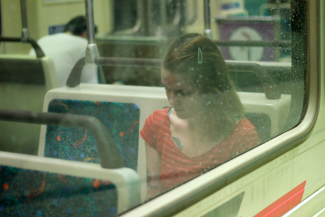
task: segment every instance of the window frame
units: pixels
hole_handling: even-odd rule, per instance
[[[316,122],[319,110],[320,101],[321,67],[320,56],[321,52],[320,41],[320,33],[321,29],[320,22],[320,8],[321,4],[320,0],[307,1],[307,9],[306,13],[307,19],[307,48],[306,57],[307,63],[305,77],[305,95],[303,115],[301,122],[296,126],[280,135],[241,155],[213,169],[202,175],[187,182],[164,194],[141,205],[121,216],[171,216],[182,211],[239,179],[251,172],[270,162],[300,145],[311,135]]]

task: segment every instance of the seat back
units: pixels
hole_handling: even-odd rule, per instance
[[[238,92],[238,94],[246,112],[246,116],[252,123],[256,128],[259,134],[261,143],[265,141],[282,133],[286,123],[288,116],[290,108],[291,102],[291,95],[282,94],[280,99],[267,99],[263,93]]]
[[[5,109],[21,110],[42,111],[44,97],[47,91],[54,88],[59,87],[59,83],[52,60],[48,57],[37,58],[24,55],[0,55],[0,108]],[[40,126],[38,125],[33,126],[22,123],[5,122],[1,121],[0,124],[0,150],[30,154],[37,154],[39,139]]]
[[[140,111],[138,105],[131,103],[119,103],[103,101],[76,100],[64,99],[52,99],[48,106],[48,112],[52,112],[66,114],[73,114],[93,116],[99,119],[111,133],[114,141],[118,148],[124,160],[124,165],[129,168],[136,170],[137,166],[137,160],[139,133],[139,127]],[[55,126],[47,126],[44,150],[44,154],[41,154],[41,156],[87,162],[99,163],[99,156],[95,139],[93,134],[87,130],[75,128],[70,128]]]
[[[0,151],[0,178],[1,191],[0,203],[2,216],[66,216],[70,215],[77,216],[117,216],[117,214],[132,208],[140,202],[140,181],[138,176],[134,170],[126,168],[114,169],[103,169],[100,165],[34,156]]]

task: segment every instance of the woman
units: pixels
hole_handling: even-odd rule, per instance
[[[259,141],[255,127],[244,117],[244,110],[227,71],[224,59],[214,42],[198,33],[184,34],[171,43],[167,50],[163,60],[161,76],[162,83],[165,87],[167,97],[172,107],[164,109],[157,110],[148,117],[143,128],[140,133],[146,144],[147,164],[147,181],[148,199],[185,181],[196,176],[210,168],[214,167],[235,156],[257,145]]]

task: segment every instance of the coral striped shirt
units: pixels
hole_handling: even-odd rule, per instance
[[[161,171],[160,178],[165,190],[172,188],[196,176],[209,169],[214,167],[247,150],[259,144],[259,139],[258,134],[255,128],[248,119],[241,119],[238,123],[232,134],[228,136],[207,152],[194,157],[189,157],[182,152],[175,144],[171,134],[168,112],[170,108],[155,110],[146,120],[143,128],[140,133],[145,142],[153,148],[156,149],[161,159]]]

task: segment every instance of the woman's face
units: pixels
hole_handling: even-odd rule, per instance
[[[162,69],[161,76],[161,82],[165,87],[168,100],[171,106],[173,106],[177,116],[181,119],[185,119],[196,116],[205,106],[207,101],[205,96],[201,94],[198,88],[191,82],[189,78],[182,74],[172,73],[166,69]]]

